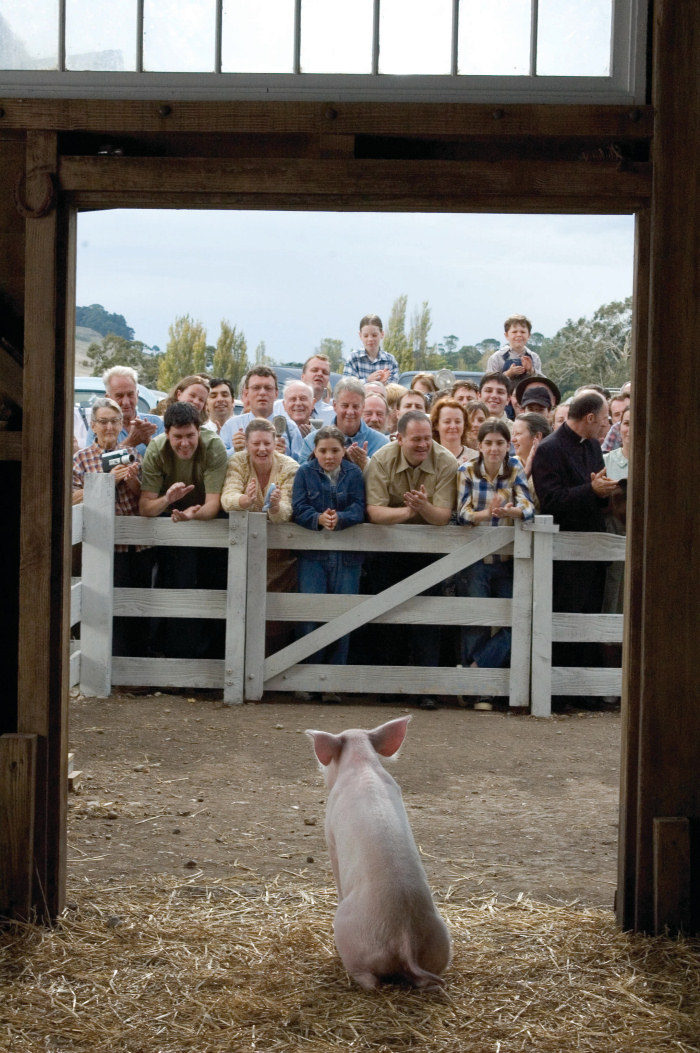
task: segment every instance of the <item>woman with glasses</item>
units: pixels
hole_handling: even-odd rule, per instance
[[[139,515],[139,509],[141,456],[134,447],[119,446],[118,438],[123,426],[123,415],[118,403],[107,397],[96,398],[91,407],[90,424],[96,439],[91,445],[77,451],[73,458],[72,505],[83,503],[85,474],[108,472],[115,478],[115,515]],[[114,585],[120,587],[150,587],[152,568],[151,549],[140,546],[115,545],[114,562]],[[113,644],[112,651],[115,656],[145,654],[148,634],[143,632],[143,624],[139,618],[115,618],[113,625]],[[123,453],[125,462],[106,469],[103,465],[103,454],[118,450]]]

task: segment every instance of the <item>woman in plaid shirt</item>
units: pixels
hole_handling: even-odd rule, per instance
[[[534,516],[534,509],[525,475],[519,463],[510,457],[510,432],[503,422],[490,417],[480,426],[478,434],[478,458],[460,466],[458,473],[457,520],[463,524],[511,525],[514,519],[531,520]],[[457,596],[512,598],[513,578],[512,555],[493,554],[466,568],[457,576]],[[461,632],[461,660],[463,666],[497,668],[509,665],[512,629],[502,626],[493,636],[490,627],[464,627]],[[493,709],[491,699],[483,698],[475,701],[474,709]]]

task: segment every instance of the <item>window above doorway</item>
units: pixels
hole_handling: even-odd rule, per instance
[[[466,102],[471,101],[644,103],[647,0],[491,0],[487,6],[480,0],[104,0],[31,0],[4,0],[0,17],[0,66],[4,96],[217,99],[314,99]]]

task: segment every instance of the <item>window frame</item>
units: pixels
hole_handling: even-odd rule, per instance
[[[331,99],[348,102],[551,103],[644,104],[647,100],[646,70],[647,58],[647,0],[613,0],[611,55],[611,75],[603,77],[471,75],[457,73],[458,0],[453,0],[452,49],[452,72],[445,75],[395,75],[379,73],[379,0],[374,0],[374,31],[371,74],[308,74],[300,71],[300,17],[302,0],[295,0],[295,31],[293,45],[293,72],[288,74],[265,73],[253,74],[222,73],[221,69],[223,0],[216,0],[214,71],[191,73],[72,71],[65,70],[65,0],[59,0],[59,63],[63,68],[56,70],[0,70],[0,89],[6,97],[36,98],[161,99],[200,101],[321,101]],[[137,33],[137,65],[143,65],[142,33]],[[143,0],[137,0],[137,24],[143,26]],[[530,63],[531,71],[536,66],[536,50],[533,44]],[[535,32],[537,0],[533,0],[533,40]]]

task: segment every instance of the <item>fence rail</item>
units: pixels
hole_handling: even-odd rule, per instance
[[[115,517],[112,476],[87,475],[83,505],[74,507],[73,543],[82,542],[83,574],[71,586],[71,625],[81,624],[80,645],[71,656],[71,679],[86,694],[107,696],[113,685],[221,688],[228,705],[261,698],[265,690],[464,695],[508,695],[510,707],[530,707],[534,716],[549,716],[552,695],[615,695],[621,690],[621,669],[552,667],[552,642],[621,642],[622,615],[558,613],[552,612],[552,579],[555,560],[624,560],[626,538],[607,534],[560,534],[550,517],[536,517],[534,524],[505,527],[356,526],[337,534],[308,531],[294,524],[272,525],[263,514],[241,512],[210,522],[175,523],[165,518]],[[510,626],[512,632],[510,669],[391,665],[325,665],[307,661],[318,650],[368,622],[393,625]],[[432,554],[434,561],[377,595],[325,595],[267,591],[267,555],[272,549],[293,552],[316,550]],[[227,548],[226,589],[114,588],[114,544]],[[224,619],[226,627],[223,660],[112,656],[112,617]],[[513,599],[486,599],[420,594],[480,559],[495,552],[514,556]],[[265,653],[267,622],[318,622],[318,628],[269,655]]]

